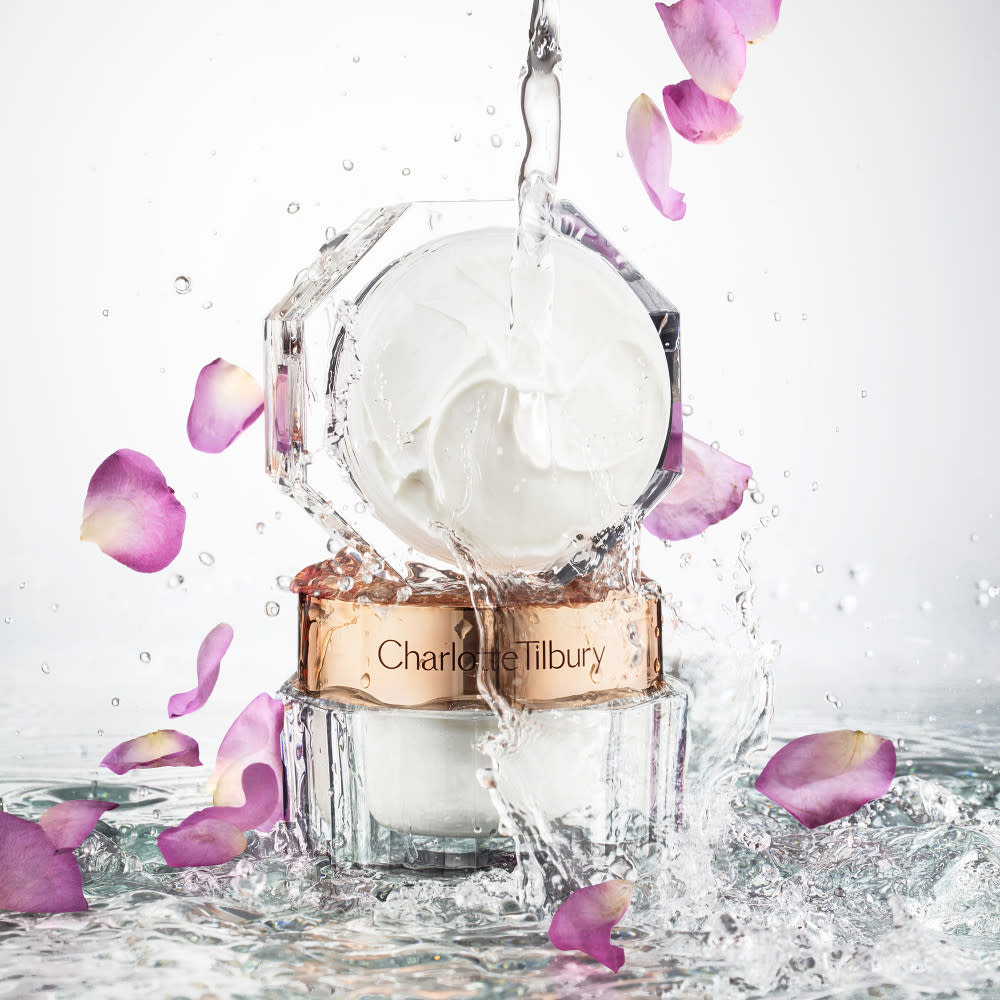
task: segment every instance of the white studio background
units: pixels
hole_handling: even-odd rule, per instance
[[[295,601],[275,580],[325,555],[324,539],[264,476],[260,424],[219,457],[191,450],[183,428],[197,370],[219,355],[259,373],[263,317],[322,243],[326,226],[344,227],[366,207],[415,198],[511,197],[523,146],[516,92],[531,5],[461,0],[373,4],[4,0],[0,10],[0,132],[4,140],[0,265],[8,324],[3,372],[2,510],[0,767],[21,773],[42,759],[90,768],[113,740],[164,726],[166,696],[193,684],[196,647],[220,619],[237,629],[214,700],[184,728],[213,745],[222,728],[257,691],[275,689],[294,667]],[[717,149],[675,141],[673,183],[688,195],[684,222],[663,221],[647,202],[624,151],[624,113],[634,97],[685,77],[650,1],[564,0],[564,136],[561,186],[681,308],[688,429],[754,466],[764,503],[746,502],[730,530],[757,527],[752,553],[763,632],[784,645],[777,667],[779,729],[791,730],[799,713],[865,727],[945,705],[995,721],[998,602],[980,602],[978,580],[1000,582],[993,390],[1000,354],[991,309],[998,206],[995,159],[998,8],[982,0],[941,5],[911,0],[786,0],[777,32],[750,52],[748,72],[734,101],[746,117],[742,133]],[[122,446],[152,455],[189,510],[185,547],[173,567],[149,577],[133,573],[76,539],[87,481],[102,458]],[[827,690],[844,704],[840,715],[823,699]],[[186,296],[173,289],[179,275],[192,281]]]

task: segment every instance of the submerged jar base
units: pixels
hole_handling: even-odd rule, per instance
[[[667,678],[654,690],[601,703],[551,707],[522,713],[523,730],[515,747],[504,751],[497,773],[475,745],[498,731],[496,719],[490,711],[475,707],[434,710],[377,706],[310,696],[292,678],[281,691],[287,707],[283,740],[290,819],[308,849],[328,853],[335,864],[388,866],[432,873],[512,864],[516,854],[512,839],[499,834],[500,819],[489,790],[493,787],[510,809],[591,845],[640,860],[657,852],[664,836],[680,824],[686,736],[687,696],[682,686]]]

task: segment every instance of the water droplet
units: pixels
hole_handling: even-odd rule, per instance
[[[786,468],[783,472],[783,477],[787,479],[790,478],[791,474],[791,470]]]
[[[824,565],[818,562],[815,566],[815,571],[818,575],[824,573]]]
[[[19,588],[20,590],[24,590],[25,589],[27,585],[27,581],[21,581],[19,584]]]
[[[834,707],[838,709],[842,707],[842,702],[830,691],[826,691],[824,695],[825,700]]]
[[[291,577],[287,575],[278,575],[275,580],[276,584],[280,589],[287,590],[289,589],[292,581]]]
[[[211,566],[215,564],[215,559],[213,555],[207,551],[199,552],[199,561],[206,566]]]
[[[852,594],[847,594],[838,602],[838,609],[845,614],[852,614],[856,611],[858,602],[856,596]]]
[[[599,683],[599,664],[593,664],[590,670],[590,680],[595,684]]]
[[[360,681],[362,688],[366,689],[370,687],[371,681],[371,677],[369,673],[365,673],[361,675]]]
[[[97,735],[100,737],[104,737],[104,730],[100,727],[97,731]]]
[[[41,672],[46,675],[50,674],[51,670],[50,665],[46,662],[41,663]]]
[[[111,705],[114,707],[118,707],[120,704],[120,699],[117,697],[112,697],[111,701]]]
[[[808,317],[807,313],[803,312],[802,314],[801,312],[801,321],[805,322],[806,320],[807,322]]]
[[[286,209],[287,214],[292,215],[297,214],[300,210],[301,205],[297,202],[293,201],[288,204]]]
[[[919,606],[922,613],[926,614],[930,614],[933,610],[933,604],[930,600],[926,599],[921,602]]]
[[[686,552],[681,555],[679,562],[679,567],[684,568],[689,565],[693,557],[691,552]]]
[[[819,487],[818,481],[813,480],[810,484],[810,491],[814,493],[818,491]]]
[[[58,612],[60,607],[58,603],[53,602],[50,606],[50,610],[54,613]]]
[[[871,578],[871,571],[868,567],[861,564],[858,564],[850,567],[848,572],[851,579],[855,580],[859,585],[863,586],[867,584]]]
[[[276,617],[280,612],[280,606],[277,602],[269,601],[265,605],[265,612],[268,617]]]
[[[453,136],[453,142],[457,143],[461,141],[462,136],[461,132],[456,132]]]
[[[103,309],[102,312],[102,316],[104,317],[108,317],[109,315],[109,310],[107,309]]]
[[[971,533],[969,536],[969,540],[974,543],[977,542],[979,537],[977,533]]]
[[[463,618],[455,626],[454,630],[458,637],[464,640],[473,630],[473,626],[467,619]]]
[[[277,520],[281,520],[282,516],[282,512],[280,511],[275,511],[273,515],[276,521]]]
[[[327,540],[326,547],[328,552],[335,555],[339,550],[339,543],[338,539],[332,537]]]
[[[342,591],[349,591],[354,585],[354,578],[349,576],[343,576],[338,582],[338,588]]]
[[[357,64],[358,63],[359,63],[361,58],[359,55],[355,55],[354,57],[353,55],[353,62]]]
[[[403,586],[396,592],[396,603],[404,603],[411,597],[413,592],[411,588],[407,586]]]
[[[491,104],[486,106],[486,111],[488,115],[493,115],[495,112],[495,107]]]
[[[977,584],[977,589],[981,592],[985,592],[989,590],[990,586],[990,581],[984,578],[979,580]]]
[[[988,607],[990,603],[990,596],[986,593],[981,593],[977,595],[977,602],[980,607]]]
[[[180,586],[184,583],[184,577],[178,573],[170,577],[167,584],[169,589],[174,589]]]
[[[334,239],[337,234],[337,230],[336,227],[331,225],[325,228],[324,237],[325,242],[329,242]]]
[[[354,162],[350,159],[344,159],[342,162],[342,166],[345,171],[352,171],[354,168]]]
[[[735,300],[735,296],[733,292],[729,291],[726,295],[726,300],[731,303]]]
[[[144,664],[149,664],[151,661],[151,654],[147,651],[142,651],[139,655],[139,661]]]
[[[152,816],[154,820],[159,820],[161,815],[160,810],[154,809],[152,812]]]
[[[861,399],[866,399],[868,396],[868,392],[865,388],[860,390],[860,395]]]
[[[763,503],[765,496],[763,492],[759,490],[753,490],[750,495],[751,499],[754,503],[759,504]]]
[[[782,314],[776,310],[773,314],[773,320],[776,322],[782,322]]]
[[[256,532],[259,534],[263,534],[265,530],[266,526],[264,522],[257,522],[256,527]]]
[[[502,145],[502,140],[501,136],[497,134],[493,134],[490,139],[491,145],[495,148],[500,148]]]
[[[410,176],[411,172],[410,168],[406,167],[402,168],[401,172],[403,176]]]
[[[685,416],[689,416],[693,415],[694,409],[690,404],[682,404],[682,414]]]
[[[188,276],[180,275],[175,278],[174,283],[174,288],[177,293],[182,295],[190,292],[191,288],[191,280]]]
[[[780,507],[777,505],[773,505],[770,512],[772,517],[777,518],[780,514]]]
[[[715,450],[720,450],[721,446],[720,442],[717,440],[715,440],[710,443],[710,447]]]
[[[5,616],[4,621],[4,623],[8,625],[12,624],[14,620],[13,617],[9,616]]]
[[[202,310],[208,310],[212,308],[213,304],[212,300],[206,300],[202,305]]]

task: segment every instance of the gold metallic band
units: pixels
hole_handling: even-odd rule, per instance
[[[598,599],[555,604],[517,603],[484,611],[485,642],[481,643],[474,609],[457,594],[421,595],[409,603],[380,603],[377,593],[359,595],[296,587],[300,594],[298,686],[308,695],[398,707],[447,708],[482,703],[476,675],[481,670],[506,700],[522,705],[559,704],[606,699],[651,689],[661,678],[661,608],[657,598],[625,590],[607,591]]]

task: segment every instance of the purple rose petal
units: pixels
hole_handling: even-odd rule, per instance
[[[769,761],[754,784],[756,789],[787,811],[807,828],[812,829],[852,814],[867,803],[884,795],[891,785],[896,770],[896,753],[892,740],[852,729],[802,736],[781,748]]]
[[[58,850],[76,850],[92,831],[103,813],[118,808],[117,803],[91,799],[63,801],[45,811],[39,819],[39,824],[53,845]]]
[[[647,95],[641,94],[629,108],[626,126],[626,140],[631,159],[651,201],[660,213],[674,221],[682,219],[686,211],[683,194],[670,187],[669,180],[671,161],[671,143],[669,127],[661,114]]]
[[[746,63],[746,40],[739,30],[732,14],[719,0],[680,0],[672,5],[657,3],[656,8],[679,57],[695,82],[703,91],[723,101],[729,101],[743,76]]]
[[[187,433],[192,446],[202,452],[219,453],[225,450],[242,432],[259,418],[264,409],[264,395],[258,383],[249,372],[218,357],[200,370],[187,422]]]
[[[219,749],[215,771],[208,785],[214,790],[213,801],[216,806],[241,807],[245,804],[242,776],[251,764],[264,763],[272,770],[278,787],[283,788],[283,772],[280,741],[284,715],[284,704],[263,692],[249,704],[234,722],[224,737]],[[270,831],[276,822],[284,818],[283,795],[278,795],[270,813],[256,828],[264,832]]]
[[[612,880],[601,884],[582,888],[575,891],[560,905],[553,917],[548,934],[550,942],[559,950],[581,950],[616,973],[625,962],[625,950],[610,943],[610,931],[623,917],[632,899],[635,883],[628,880]]]
[[[211,817],[205,817],[190,823],[186,821],[178,826],[164,830],[157,838],[157,843],[166,864],[172,867],[186,867],[216,865],[231,861],[247,848],[246,838],[241,830],[232,823]]]
[[[664,106],[670,123],[678,134],[691,142],[700,144],[720,143],[738,131],[742,123],[742,117],[733,105],[705,93],[691,79],[675,84],[666,86],[662,92]]]
[[[733,17],[737,28],[749,44],[758,42],[773,31],[777,24],[782,0],[717,0]]]
[[[740,507],[752,469],[686,433],[683,440],[684,474],[645,519],[644,526],[653,534],[662,539],[679,540],[697,536],[709,526],[730,516]]]
[[[130,568],[143,573],[156,572],[169,565],[180,551],[186,519],[185,509],[175,497],[163,474],[151,459],[138,452],[122,448],[103,461],[91,478],[85,501],[80,536],[82,540],[95,542],[105,553]]]
[[[234,634],[232,627],[226,623],[221,623],[210,631],[202,642],[197,655],[197,687],[189,691],[172,695],[168,703],[168,714],[170,718],[182,717],[201,708],[209,698],[216,684],[222,659],[231,644]]]
[[[194,739],[175,730],[160,730],[123,742],[111,750],[102,761],[101,765],[120,775],[139,768],[155,768],[171,766],[200,766],[198,744]]]
[[[88,910],[88,905],[82,891],[82,876],[73,851],[58,849],[39,824],[0,811],[0,910],[30,913],[59,913]]]

